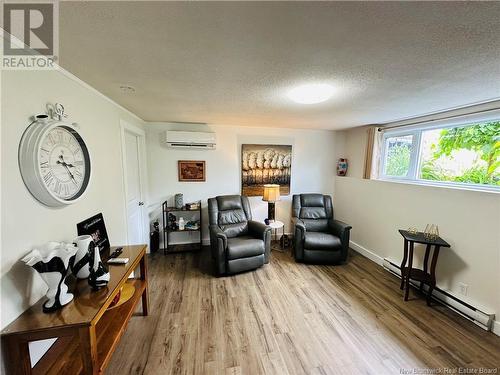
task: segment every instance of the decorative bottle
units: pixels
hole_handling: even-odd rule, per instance
[[[178,220],[179,230],[183,231],[181,230],[185,230],[185,222],[183,218],[184,217],[180,217],[179,222]]]

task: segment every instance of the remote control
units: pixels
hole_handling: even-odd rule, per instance
[[[123,247],[118,247],[120,248],[115,249],[112,254],[110,254],[109,258],[115,258],[122,253],[123,249]]]
[[[129,259],[130,258],[110,258],[107,263],[110,264],[124,264],[128,263]]]

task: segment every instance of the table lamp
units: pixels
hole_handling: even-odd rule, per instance
[[[274,222],[275,218],[275,202],[280,200],[280,186],[276,184],[265,184],[264,187],[263,197],[262,200],[268,202],[268,218],[270,222]]]

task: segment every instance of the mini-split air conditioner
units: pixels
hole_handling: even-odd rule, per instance
[[[209,132],[176,131],[169,130],[164,133],[163,140],[164,144],[169,148],[184,149],[197,149],[214,150],[216,147],[216,137],[215,133]]]

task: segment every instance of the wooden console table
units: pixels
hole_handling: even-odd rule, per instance
[[[436,285],[436,281],[435,270],[439,254],[440,247],[451,247],[446,241],[439,237],[434,240],[426,239],[423,232],[411,233],[405,230],[399,230],[399,233],[404,237],[404,254],[400,269],[401,269],[401,283],[400,287],[401,291],[405,287],[404,301],[408,300],[410,284],[410,278],[420,282],[420,292],[423,292],[423,283],[427,284],[429,288],[427,296],[427,305],[430,305],[433,290]],[[423,270],[412,267],[413,262],[414,243],[418,243],[426,245],[426,249],[423,262]],[[432,245],[434,248],[432,259],[429,270],[428,264]],[[406,264],[408,259],[408,266]]]
[[[92,291],[86,279],[78,281],[72,289],[75,299],[60,310],[46,314],[42,312],[42,304],[47,298],[43,298],[16,319],[1,332],[4,354],[4,361],[8,374],[96,374],[103,373],[138,303],[142,298],[142,311],[144,316],[148,315],[146,245],[136,245],[134,246],[124,246],[120,257],[127,257],[130,261],[125,265],[109,265],[110,280],[107,286],[97,291]],[[31,366],[28,342],[50,338],[58,338],[32,369]],[[107,311],[108,307],[125,282],[135,285],[135,292],[132,298],[120,306]],[[129,275],[140,266],[140,278],[128,279]],[[108,256],[104,254],[103,261]]]

